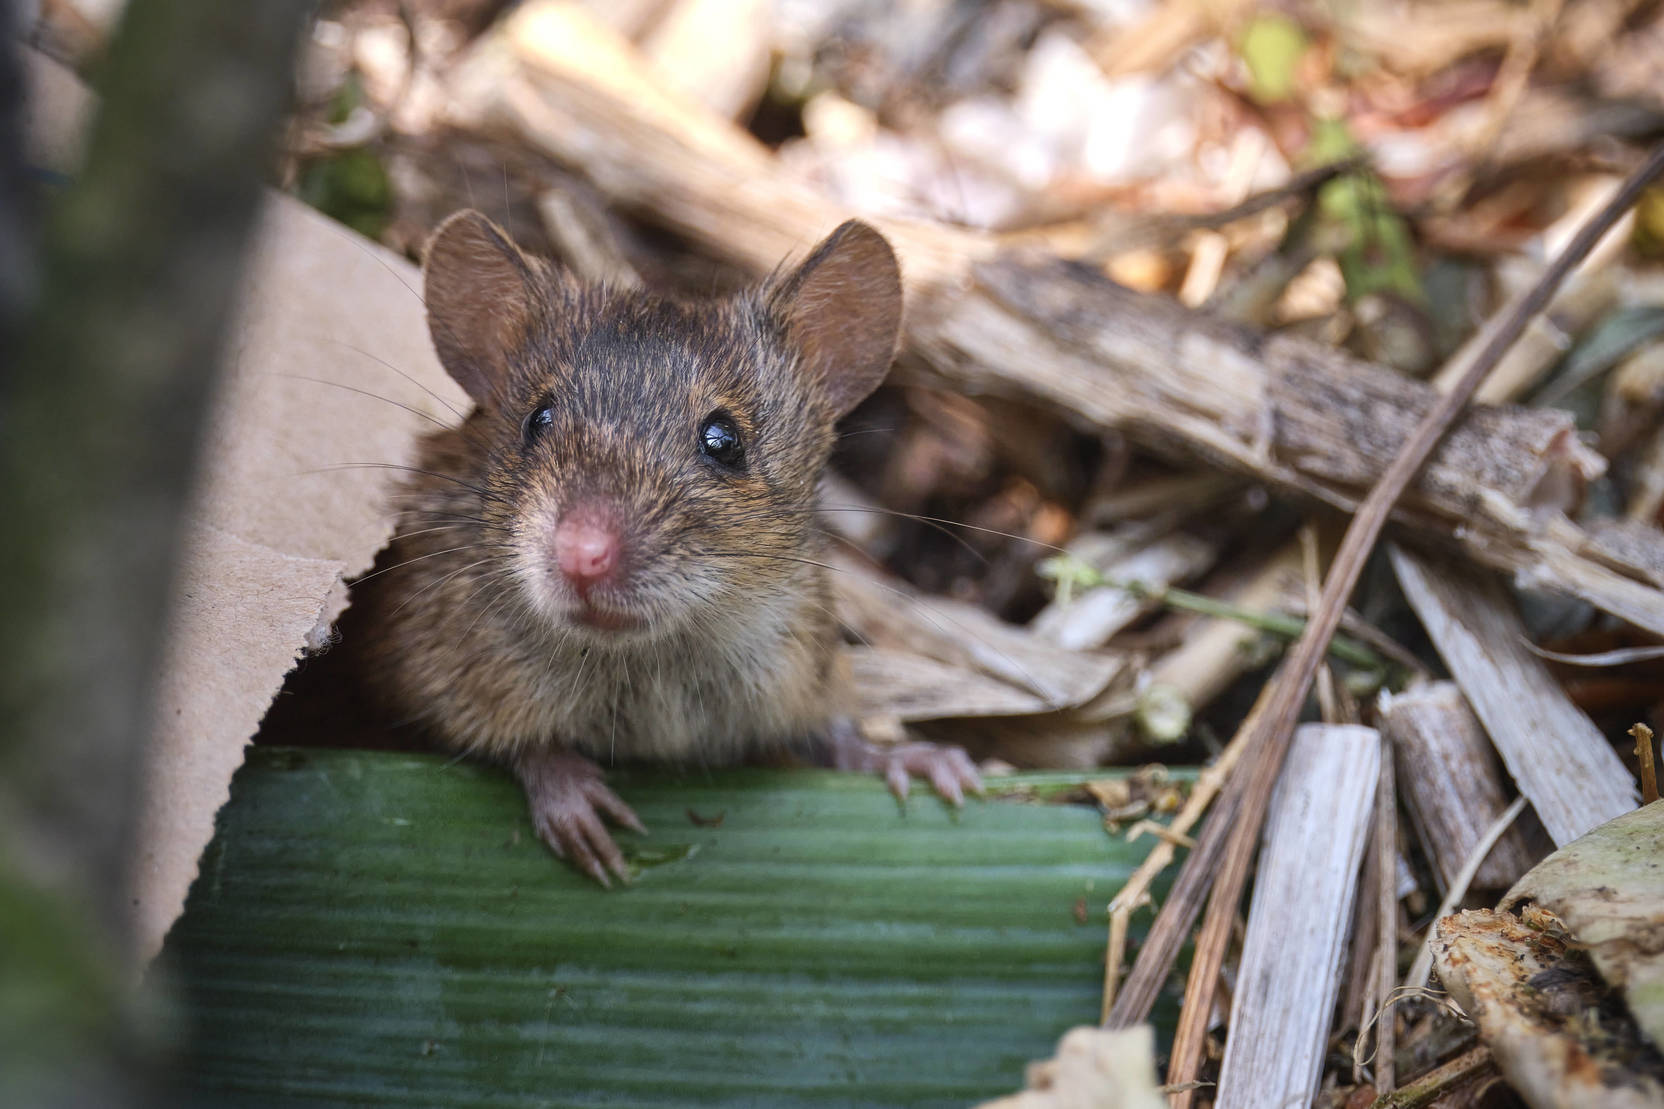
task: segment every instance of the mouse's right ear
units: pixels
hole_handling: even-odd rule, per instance
[[[895,355],[903,314],[903,292],[897,260],[887,240],[871,226],[851,219],[832,232],[797,269],[778,282],[769,293],[769,305],[784,322],[808,372],[820,381],[836,416],[844,416],[875,389],[884,378]]]
[[[515,358],[527,342],[540,313],[540,283],[537,268],[498,226],[476,210],[462,210],[444,221],[429,240],[423,264],[424,295],[431,338],[444,368],[478,405],[489,408],[497,401]]]

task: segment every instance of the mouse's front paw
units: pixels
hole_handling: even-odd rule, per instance
[[[601,769],[586,757],[559,749],[545,749],[522,754],[515,759],[514,768],[525,790],[534,828],[553,852],[610,889],[609,871],[621,881],[629,882],[629,867],[602,819],[643,834],[646,830],[633,810],[606,785]]]
[[[966,792],[984,795],[984,787],[976,766],[963,748],[924,741],[917,741],[883,746],[870,743],[862,737],[852,721],[840,718],[827,731],[833,766],[839,769],[879,773],[899,800],[906,800],[913,777],[926,779],[938,795],[955,806],[962,806]]]
[[[956,807],[963,805],[965,791],[983,795],[984,787],[977,768],[963,748],[919,741],[878,749],[880,769],[892,793],[900,800],[906,800],[913,776],[928,780],[936,793]]]

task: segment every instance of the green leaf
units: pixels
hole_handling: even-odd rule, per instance
[[[377,239],[391,218],[393,205],[392,188],[381,160],[369,149],[354,149],[341,152],[311,163],[303,170],[295,190],[302,201],[372,239]]]
[[[1098,1019],[1106,903],[1149,848],[1108,837],[1092,808],[1011,800],[974,801],[956,815],[933,797],[916,795],[903,811],[876,780],[819,771],[615,774],[610,779],[651,828],[649,837],[620,836],[640,870],[631,888],[606,893],[558,863],[532,834],[517,786],[499,771],[429,756],[252,749],[160,964],[180,988],[194,1040],[183,1065],[191,1084],[213,1104],[767,1105],[961,1105],[1019,1087],[1026,1062],[1048,1056],[1066,1028]],[[1058,783],[1056,775],[1019,778],[1026,787]]]
[[[1240,40],[1239,53],[1250,75],[1250,94],[1257,103],[1272,104],[1289,100],[1297,89],[1296,69],[1308,46],[1306,35],[1300,25],[1285,15],[1271,13],[1257,16],[1248,23]]]
[[[1365,167],[1337,176],[1318,192],[1318,207],[1324,224],[1341,245],[1336,257],[1345,281],[1348,300],[1353,303],[1370,294],[1390,294],[1419,309],[1427,302],[1415,258],[1414,244],[1408,223],[1393,208],[1381,179]],[[1354,157],[1360,148],[1344,121],[1337,119],[1314,119],[1312,137],[1306,156],[1312,164],[1324,164]]]

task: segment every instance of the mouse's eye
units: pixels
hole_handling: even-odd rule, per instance
[[[554,412],[552,404],[545,402],[539,405],[527,416],[523,430],[525,442],[529,443],[536,439],[548,429],[554,423]]]
[[[746,464],[744,446],[738,431],[731,417],[723,410],[709,414],[701,423],[698,437],[700,453],[723,468],[736,471],[743,471]]]

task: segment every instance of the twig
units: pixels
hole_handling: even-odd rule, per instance
[[[1224,957],[1230,922],[1239,904],[1269,800],[1286,754],[1295,721],[1346,603],[1394,505],[1454,423],[1482,381],[1579,262],[1664,168],[1664,148],[1661,144],[1609,202],[1579,232],[1533,288],[1510,308],[1504,323],[1469,364],[1455,388],[1435,402],[1359,508],[1338,549],[1318,609],[1273,682],[1275,690],[1266,711],[1251,732],[1251,774],[1241,787],[1242,806],[1212,889],[1207,914],[1200,932],[1173,1048],[1169,1083],[1194,1081],[1200,1066],[1210,1003]],[[1180,917],[1195,910],[1170,899],[1162,914]],[[1174,1109],[1189,1109],[1193,1096],[1183,1092],[1174,1100]]]
[[[1126,943],[1131,911],[1142,903],[1143,890],[1140,900],[1127,907],[1119,907],[1116,902],[1111,902],[1108,913],[1108,933],[1100,1024],[1107,1024],[1109,1013],[1115,997],[1120,965],[1125,956]]]
[[[1315,529],[1308,523],[1300,528],[1298,536],[1302,561],[1302,582],[1308,611],[1314,611],[1318,606],[1322,575]],[[1340,720],[1333,668],[1327,665],[1319,667],[1316,679],[1321,720],[1335,724]],[[1330,652],[1341,640],[1338,635],[1330,646]]]
[[[1658,801],[1660,796],[1654,759],[1653,731],[1645,723],[1636,723],[1627,732],[1636,740],[1636,754],[1639,760],[1642,800],[1643,805]]]
[[[1153,929],[1121,993],[1117,996],[1118,959],[1106,964],[1102,1023],[1109,1028],[1127,1027],[1145,1021],[1190,922],[1186,921],[1183,927],[1159,937]],[[1241,731],[1211,765],[1203,769],[1182,809],[1169,826],[1169,833],[1188,833],[1222,790],[1244,749]],[[1171,862],[1177,849],[1170,839],[1155,846],[1110,903],[1110,945],[1113,950],[1117,926],[1124,930],[1130,914],[1147,901],[1150,884]],[[1227,805],[1217,812],[1192,848],[1190,857],[1217,857],[1232,811]],[[1152,944],[1171,944],[1172,950],[1158,959],[1147,955]],[[1263,689],[1248,718],[1259,714],[1267,697]],[[1190,881],[1198,881],[1210,868],[1185,866],[1194,876]],[[1170,897],[1179,897],[1181,890],[1176,885]]]
[[[1479,1046],[1429,1072],[1398,1091],[1378,1097],[1369,1109],[1419,1109],[1430,1104],[1457,1083],[1466,1080],[1492,1064],[1489,1047]]]
[[[1173,245],[1189,233],[1220,229],[1294,200],[1306,199],[1334,178],[1357,170],[1365,164],[1361,156],[1353,156],[1296,174],[1281,185],[1255,194],[1228,208],[1210,213],[1154,216],[1103,223],[1092,230],[1092,236],[1080,258],[1084,263],[1102,263],[1117,254],[1137,249]],[[1036,232],[1019,232],[1002,238],[1002,245],[1019,245],[1044,240],[1046,228]]]
[[[1196,842],[1192,837],[1177,832],[1158,822],[1151,820],[1140,820],[1128,829],[1125,839],[1130,843],[1146,832],[1175,846],[1189,849],[1194,848]]]
[[[1380,779],[1376,796],[1375,848],[1377,888],[1377,994],[1381,1007],[1376,1034],[1375,1088],[1381,1093],[1390,1093],[1396,1084],[1395,1063],[1395,1029],[1393,992],[1396,983],[1397,927],[1397,812],[1395,770],[1395,752],[1389,735],[1383,731],[1384,750],[1380,766]]]

